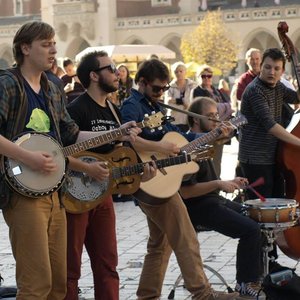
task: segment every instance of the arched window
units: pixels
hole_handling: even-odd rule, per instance
[[[14,9],[15,15],[22,15],[23,13],[23,0],[14,0]]]

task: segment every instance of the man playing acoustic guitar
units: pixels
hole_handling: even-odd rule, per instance
[[[58,174],[58,169],[65,165],[64,153],[60,146],[54,150],[38,151],[45,146],[34,142],[36,137],[42,137],[44,142],[51,145],[68,145],[85,140],[99,137],[99,133],[87,132],[80,132],[78,127],[68,114],[60,91],[54,84],[48,81],[44,72],[50,68],[54,61],[56,52],[55,33],[51,26],[42,22],[30,22],[23,25],[16,33],[13,42],[13,49],[16,67],[8,70],[0,70],[0,131],[3,136],[0,140],[0,144],[5,146],[2,152],[18,161],[16,167],[10,169],[10,161],[6,160],[3,170],[6,171],[6,180],[15,191],[11,192],[7,189],[10,203],[2,210],[5,220],[9,227],[10,240],[16,264],[16,278],[18,290],[17,299],[28,300],[62,300],[66,292],[66,219],[65,212],[57,191],[59,185],[45,192],[31,191],[17,183],[20,176],[38,187],[40,182],[47,182]],[[97,165],[91,165],[70,157],[69,162],[70,168],[93,175],[98,180],[102,178],[102,172],[96,169]],[[27,132],[16,141],[19,148],[24,144],[30,145],[29,149],[37,150],[35,158],[26,151],[17,151],[9,141],[23,132]],[[133,141],[140,130],[131,126],[136,126],[136,122],[130,122],[123,127],[129,129],[128,134],[124,139]],[[61,171],[61,184],[65,172],[64,167]],[[57,156],[62,157],[61,163],[56,162]],[[27,177],[25,170],[30,171]],[[33,139],[33,145],[29,144]]]
[[[192,293],[192,299],[202,300],[223,299],[235,299],[237,293],[229,294],[212,290],[203,269],[202,262],[199,251],[199,245],[196,234],[190,220],[185,206],[179,194],[177,193],[167,199],[157,199],[146,194],[139,190],[136,196],[140,207],[146,215],[150,233],[147,248],[147,254],[144,261],[142,273],[140,279],[137,295],[139,300],[152,299],[160,299],[162,286],[170,255],[174,251],[183,276],[186,288]],[[145,113],[149,114],[153,111],[161,111],[160,107],[157,103],[160,99],[164,91],[168,90],[170,78],[168,69],[164,63],[157,59],[150,59],[141,64],[136,75],[135,80],[138,85],[138,90],[132,90],[131,96],[124,101],[123,106],[121,110],[123,121],[131,120],[140,121],[143,117]],[[167,132],[175,131],[180,133],[180,130],[174,125],[168,124],[163,126],[162,132],[155,132],[145,129],[143,130],[141,136],[143,140],[138,137],[135,147],[139,150],[158,152],[168,155],[176,155],[180,150],[179,146],[174,142],[161,140]],[[193,133],[184,135],[190,140],[194,139],[197,135]],[[158,193],[167,187],[161,186],[156,188]],[[174,184],[173,182],[167,182],[168,186]]]

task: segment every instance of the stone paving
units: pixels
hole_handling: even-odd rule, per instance
[[[145,217],[139,208],[135,206],[133,202],[125,202],[123,203],[115,203],[115,207],[117,218],[117,234],[118,240],[119,262],[118,268],[120,279],[120,300],[135,299],[135,293],[137,288],[142,266],[144,254],[145,254],[148,231]],[[217,270],[226,280],[229,285],[233,288],[235,284],[235,257],[237,241],[226,237],[215,232],[202,232],[198,235],[201,247],[201,253],[204,263]],[[6,225],[3,220],[2,214],[0,214],[0,233],[1,237],[0,250],[0,271],[5,280],[3,285],[14,285],[15,281],[14,277],[15,267],[8,238],[8,230]],[[81,299],[90,300],[94,299],[93,294],[93,280],[88,257],[85,251],[82,260],[82,276],[80,282],[80,287],[82,291]],[[225,146],[222,167],[222,179],[233,179],[236,162],[237,144],[234,140],[231,146]],[[167,299],[174,282],[180,273],[175,257],[172,255],[165,278],[161,300]],[[223,291],[227,289],[216,276],[207,271],[207,275],[214,289]],[[296,261],[290,259],[279,251],[279,263],[292,267],[296,266]],[[181,286],[176,290],[175,299],[180,300],[190,299],[189,293]],[[300,274],[300,267],[297,265],[297,273]]]

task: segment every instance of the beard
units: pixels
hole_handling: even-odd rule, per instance
[[[106,80],[101,74],[99,77],[98,84],[101,89],[105,92],[107,93],[111,93],[117,91],[117,89],[113,84],[109,84]]]

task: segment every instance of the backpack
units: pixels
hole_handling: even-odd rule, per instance
[[[264,279],[262,285],[262,290],[265,294],[267,300],[293,300],[300,299],[300,277],[293,271],[295,270],[286,267],[282,267],[279,271],[268,274]],[[257,298],[259,300],[259,294]]]

